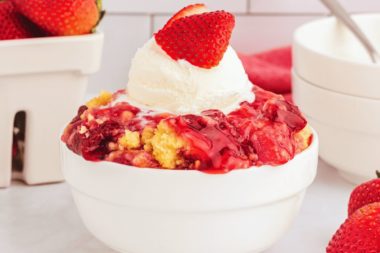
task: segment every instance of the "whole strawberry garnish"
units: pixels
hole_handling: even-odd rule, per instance
[[[185,60],[196,66],[209,69],[218,65],[227,49],[233,28],[235,24],[235,20],[233,15],[224,11],[217,11],[213,12],[209,12],[187,16],[175,20],[155,34],[155,39],[158,45],[174,60]]]
[[[351,194],[349,202],[348,213],[350,215],[354,212],[361,207],[371,203],[378,202],[380,202],[380,174],[378,171],[377,174],[378,178],[367,182],[362,184],[355,188],[353,192]]]
[[[0,40],[20,39],[25,38],[29,38],[33,37],[42,36],[42,32],[38,28],[25,18],[16,12],[14,6],[11,1],[7,0],[3,1],[0,1]]]
[[[50,34],[56,36],[89,34],[98,23],[101,16],[101,12],[98,6],[101,6],[97,0],[12,0],[18,11]]]
[[[203,13],[208,12],[208,11],[207,7],[203,4],[194,4],[187,6],[182,9],[175,14],[173,16],[166,24],[164,27],[165,28],[169,27],[174,21],[184,17]]]
[[[376,202],[365,206],[359,209],[355,212],[342,224],[329,243],[327,249],[327,253],[376,253],[380,252],[380,203]]]

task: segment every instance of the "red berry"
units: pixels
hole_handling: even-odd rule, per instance
[[[264,164],[276,165],[283,164],[293,158],[295,150],[291,138],[291,132],[285,123],[274,122],[267,125],[263,122],[264,126],[254,131],[251,137],[251,141],[255,149],[258,156],[259,161]]]
[[[380,203],[376,202],[365,206],[359,209],[355,212],[342,224],[329,243],[327,249],[327,253],[376,253],[380,252]]]
[[[262,110],[264,115],[265,115],[270,119],[276,122],[285,123],[290,128],[295,131],[299,131],[303,129],[307,125],[307,121],[302,117],[301,113],[298,108],[294,105],[285,100],[277,99],[272,98],[268,100],[263,106]]]
[[[380,180],[379,178],[367,182],[362,184],[355,188],[353,192],[351,194],[349,202],[348,213],[350,215],[363,206],[364,206],[368,204],[376,202],[380,202]]]
[[[194,4],[183,8],[175,14],[173,16],[166,24],[164,27],[165,28],[169,27],[174,21],[184,17],[203,13],[208,12],[208,10],[204,4]]]
[[[156,34],[155,37],[157,43],[172,59],[177,60],[183,59],[196,66],[209,69],[218,65],[228,47],[231,34],[235,24],[235,20],[233,15],[224,11],[216,11],[184,17],[176,20],[170,26],[165,27]]]
[[[42,36],[42,32],[38,28],[25,18],[16,12],[14,6],[11,1],[5,0],[7,1],[0,1],[0,40],[20,39],[33,37]]]
[[[95,0],[12,0],[18,11],[52,35],[59,36],[89,34],[97,24],[100,18],[101,13],[98,7],[98,2]]]

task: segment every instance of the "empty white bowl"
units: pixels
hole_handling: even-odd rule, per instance
[[[294,36],[293,53],[293,63],[297,73],[304,79],[320,87],[341,93],[370,98],[380,99],[380,64],[376,65],[372,63],[368,55],[359,42],[345,26],[333,17],[306,23],[297,29]],[[375,47],[380,51],[380,35],[379,31],[380,23],[380,14],[364,14],[362,15],[354,15],[354,18]]]
[[[380,168],[380,100],[351,96],[321,88],[306,81],[293,71],[293,98],[295,102],[301,109],[310,123],[314,126],[320,137],[320,154],[321,158],[338,169],[339,173],[348,180],[354,183],[359,183],[375,177],[375,171]]]
[[[235,170],[225,174],[214,175],[192,170],[172,170],[139,168],[107,162],[90,162],[73,153],[62,143],[62,157],[64,174],[71,189],[80,214],[86,226],[98,239],[119,252],[148,253],[237,253],[260,252],[273,245],[288,228],[299,210],[306,189],[312,182],[316,174],[318,150],[318,138],[314,131],[314,138],[309,148],[284,165],[255,167]]]

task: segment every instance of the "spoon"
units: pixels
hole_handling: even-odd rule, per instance
[[[380,56],[367,37],[359,27],[356,22],[352,19],[348,13],[337,0],[321,0],[322,3],[334,14],[336,18],[342,22],[358,39],[366,50],[370,57],[373,63],[380,63]]]

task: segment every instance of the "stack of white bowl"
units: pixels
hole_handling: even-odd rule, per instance
[[[320,154],[321,158],[336,168],[343,177],[352,182],[358,183],[375,177],[375,171],[380,169],[380,64],[373,64],[366,52],[358,41],[343,24],[331,17],[311,22],[302,26],[295,32],[293,50],[293,99],[303,112],[320,136]],[[380,14],[355,15],[354,18],[374,45],[380,52]]]

